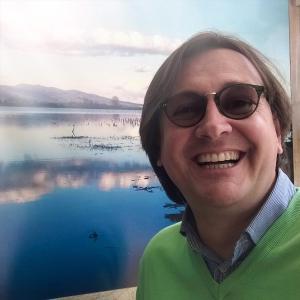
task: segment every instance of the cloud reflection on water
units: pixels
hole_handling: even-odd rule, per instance
[[[158,181],[154,174],[152,170],[143,170],[145,171],[127,172],[121,173],[111,172],[107,172],[102,174],[99,179],[98,187],[103,191],[109,191],[116,188],[129,188],[137,185],[141,187],[146,187],[151,185],[155,182],[158,185]]]
[[[109,191],[118,188],[129,188],[137,185],[142,187],[146,187],[158,183],[157,179],[151,169],[147,165],[135,164],[130,164],[120,165],[109,162],[97,160],[77,159],[68,159],[70,160],[52,161],[27,161],[16,163],[4,164],[0,164],[1,171],[7,175],[0,181],[0,203],[6,203],[10,202],[17,203],[21,203],[39,200],[42,196],[51,192],[59,188],[75,189],[93,185],[97,186],[100,191]]]

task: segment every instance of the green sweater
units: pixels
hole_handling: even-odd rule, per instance
[[[255,247],[235,271],[231,274],[220,284],[213,280],[202,257],[190,249],[185,238],[179,233],[180,223],[167,227],[157,234],[147,246],[141,261],[139,283],[137,293],[137,300],[200,300],[219,299],[242,300],[281,300],[300,299],[300,190],[298,189],[287,209],[274,223],[268,230]]]

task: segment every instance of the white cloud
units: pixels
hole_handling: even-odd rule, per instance
[[[83,44],[81,49],[83,54],[92,55],[104,55],[113,54],[129,56],[139,54],[154,54],[166,55],[173,51],[181,42],[180,40],[167,38],[159,35],[147,36],[135,31],[130,32],[114,31],[109,31],[102,28],[98,28],[89,38],[89,41]]]
[[[134,72],[141,73],[147,73],[152,71],[152,68],[149,66],[143,65],[139,65],[141,66],[136,66],[134,70],[136,71]]]
[[[71,6],[69,1],[58,0],[30,1],[32,0],[20,1],[7,1],[1,0],[0,23],[0,31],[1,36],[0,43],[2,47],[24,51],[71,55],[95,56],[112,55],[130,56],[138,54],[169,54],[181,41],[160,35],[145,35],[140,32],[133,30],[125,30],[120,27],[109,29],[102,23],[93,23],[91,19],[96,17],[91,15],[91,8],[95,9],[100,6],[94,6],[92,2],[76,1]],[[118,15],[111,16],[118,21]],[[104,10],[108,7],[104,4]]]
[[[95,56],[117,55],[124,56],[130,56],[139,54],[162,55],[166,55],[173,51],[182,41],[158,35],[148,36],[136,31],[113,31],[102,28],[98,28],[93,31],[78,30],[78,28],[62,28],[56,27],[52,28],[40,27],[36,24],[25,24],[21,22],[10,23],[0,19],[1,33],[1,41],[2,47],[24,51],[43,52],[53,54],[72,55]]]

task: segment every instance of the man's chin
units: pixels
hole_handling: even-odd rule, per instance
[[[194,201],[197,206],[204,206],[214,208],[225,208],[230,207],[242,202],[246,197],[243,194],[240,186],[236,185],[231,186],[228,185],[224,186],[215,186],[212,188],[207,188],[197,192],[193,197]]]

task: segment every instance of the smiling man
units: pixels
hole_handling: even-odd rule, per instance
[[[300,248],[300,193],[281,169],[285,154],[283,140],[290,127],[290,106],[286,93],[270,69],[268,60],[254,48],[239,39],[207,31],[193,37],[173,52],[160,68],[151,83],[147,92],[143,109],[140,130],[142,144],[156,173],[169,197],[175,202],[187,204],[183,221],[161,231],[149,243],[141,260],[139,284],[137,294],[137,300],[216,299],[298,299],[300,295],[298,280],[300,273],[300,261],[298,252]]]

